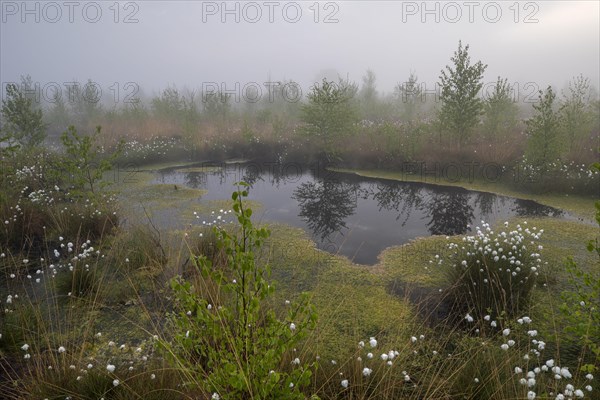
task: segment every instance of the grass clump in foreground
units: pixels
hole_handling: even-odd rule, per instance
[[[450,257],[450,267],[446,266],[450,286],[448,295],[455,313],[473,313],[476,318],[491,314],[495,316],[515,316],[524,309],[531,296],[531,292],[535,284],[535,279],[539,274],[538,270],[543,267],[539,252],[543,249],[537,242],[544,231],[517,225],[515,229],[494,233],[488,224],[484,224],[473,236],[464,236],[462,243],[451,243],[448,248],[453,251]]]

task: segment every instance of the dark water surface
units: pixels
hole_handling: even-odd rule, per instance
[[[320,248],[333,253],[343,254],[357,263],[370,265],[377,263],[377,257],[385,247],[403,244],[421,236],[463,234],[471,231],[470,226],[479,225],[483,220],[492,224],[518,216],[547,216],[576,219],[566,212],[531,201],[453,187],[362,177],[352,174],[310,169],[296,165],[284,165],[248,163],[220,165],[221,168],[209,168],[207,164],[203,164],[204,170],[191,172],[184,169],[166,169],[159,172],[155,182],[177,184],[208,191],[203,200],[229,199],[235,188],[234,183],[243,180],[251,184],[249,198],[263,204],[264,208],[254,214],[255,218],[265,221],[280,222],[305,229]]]

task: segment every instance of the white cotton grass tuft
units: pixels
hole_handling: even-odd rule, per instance
[[[485,287],[484,293],[488,291],[509,291],[520,290],[521,285],[525,285],[524,290],[528,292],[533,285],[526,284],[540,274],[544,264],[539,253],[543,247],[537,243],[543,230],[530,229],[524,222],[515,228],[505,224],[502,231],[495,232],[487,222],[481,221],[481,225],[474,228],[476,233],[463,237],[460,244],[453,239],[447,244],[448,254],[436,254],[429,262],[437,264],[443,261],[457,272],[453,273],[456,285],[448,289],[455,301],[460,301],[469,290],[473,302],[465,305],[475,309],[475,316],[485,315],[486,311],[491,308],[495,315],[508,310],[496,309],[494,304],[488,304],[487,297],[482,295],[476,295],[479,291],[473,292],[473,288]],[[498,328],[498,322],[493,321],[490,326]],[[464,317],[467,322],[472,322],[468,315]],[[490,317],[486,315],[485,321],[491,321]],[[510,307],[518,308],[519,304]]]

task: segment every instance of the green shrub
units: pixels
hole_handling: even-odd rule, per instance
[[[123,142],[119,143],[117,150],[108,157],[103,157],[102,152],[102,148],[96,144],[97,138],[100,134],[102,127],[98,126],[94,135],[80,136],[74,126],[69,126],[68,130],[63,133],[61,137],[61,141],[65,148],[66,154],[61,163],[61,167],[70,179],[75,189],[81,191],[90,191],[93,195],[98,188],[98,183],[102,180],[103,174],[112,169],[112,162],[122,153]]]
[[[250,219],[252,211],[244,205],[242,198],[248,195],[247,184],[241,182],[241,189],[233,193],[233,208],[240,226],[240,234],[232,234],[215,226],[218,247],[226,253],[227,263],[216,268],[206,255],[194,256],[194,263],[207,284],[217,288],[213,294],[182,279],[174,279],[171,283],[175,298],[175,311],[168,317],[174,330],[172,343],[164,343],[178,366],[188,372],[192,384],[209,393],[216,393],[223,399],[257,398],[264,399],[305,399],[301,389],[309,384],[314,366],[293,358],[292,350],[316,324],[316,315],[305,294],[297,303],[290,303],[286,318],[277,317],[269,302],[276,288],[269,281],[271,268],[267,265],[258,265],[255,261],[255,255],[269,235],[269,230],[255,228]]]
[[[8,139],[15,140],[10,142],[11,146],[15,142],[22,146],[30,147],[34,147],[41,144],[44,140],[46,136],[46,126],[43,121],[42,110],[35,103],[33,99],[27,96],[26,91],[32,89],[29,82],[22,77],[23,82],[25,87],[21,88],[15,84],[8,84],[6,87],[6,99],[2,100],[1,111],[5,125],[5,130],[7,130],[9,135]]]

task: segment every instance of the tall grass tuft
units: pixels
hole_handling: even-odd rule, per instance
[[[540,252],[543,247],[537,243],[544,230],[518,225],[511,231],[505,222],[506,231],[494,232],[487,223],[482,222],[482,227],[476,227],[475,235],[465,236],[461,243],[450,243],[448,247],[452,252],[447,261],[439,260],[439,263],[445,262],[449,285],[446,294],[450,300],[455,311],[460,315],[471,313],[478,319],[486,315],[513,317],[527,306],[540,269],[543,267]]]

